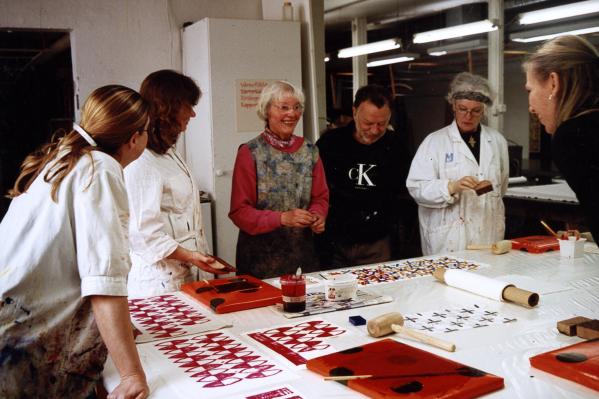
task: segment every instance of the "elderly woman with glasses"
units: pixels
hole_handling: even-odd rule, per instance
[[[230,218],[240,230],[237,244],[236,263],[239,272],[262,278],[267,278],[295,272],[299,266],[305,271],[317,270],[318,262],[314,251],[313,233],[318,234],[324,232],[329,195],[322,163],[319,157],[317,147],[303,138],[293,134],[303,112],[304,96],[301,90],[288,82],[277,81],[263,88],[258,105],[257,114],[265,123],[265,129],[256,137],[239,148],[233,172]]]
[[[503,238],[505,229],[505,213],[502,197],[507,188],[509,169],[507,142],[499,132],[480,123],[486,108],[492,104],[490,88],[487,79],[468,73],[460,73],[453,80],[447,97],[456,118],[450,125],[428,135],[420,146],[412,162],[406,185],[411,195],[418,204],[422,251],[426,255],[463,250],[470,244],[490,244]]]

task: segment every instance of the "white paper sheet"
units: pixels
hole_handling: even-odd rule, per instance
[[[137,345],[140,356],[145,359],[143,368],[152,380],[163,380],[179,398],[229,398],[233,395],[260,388],[264,386],[286,382],[297,378],[284,367],[271,358],[265,356],[253,346],[225,332],[212,332],[207,334],[192,335],[176,339],[148,343]]]
[[[200,311],[198,305],[181,292],[173,293],[138,299],[129,299],[129,309],[135,329],[136,343],[141,343],[172,338],[220,329],[232,326],[220,320],[214,320],[215,316]]]
[[[352,335],[352,333],[346,329],[320,319],[312,319],[279,326],[271,328],[254,331],[247,333],[248,336],[289,361],[296,366],[304,366],[307,360],[320,356],[335,352],[341,349],[333,344],[342,336]]]

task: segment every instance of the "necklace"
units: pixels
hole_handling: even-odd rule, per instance
[[[474,135],[472,135],[468,140],[468,145],[469,143],[470,147],[474,148],[477,142],[475,138],[474,139]]]
[[[297,138],[293,135],[288,139],[284,140],[276,136],[271,132],[269,128],[265,128],[264,133],[263,131],[263,136],[272,146],[276,148],[283,149],[291,147],[295,142]]]

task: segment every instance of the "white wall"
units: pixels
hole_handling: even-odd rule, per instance
[[[74,0],[0,0],[0,27],[71,30],[72,48],[76,90],[81,104],[93,89],[106,84],[117,83],[137,89],[145,76],[153,71],[166,68],[181,70],[180,28],[185,21],[196,21],[205,17],[252,19],[261,19],[261,0]]]

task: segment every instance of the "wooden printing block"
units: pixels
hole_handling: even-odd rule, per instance
[[[493,191],[493,186],[491,182],[487,180],[483,180],[478,183],[474,188],[475,191],[478,196],[482,195],[491,191]]]
[[[591,319],[580,316],[579,316],[565,320],[559,321],[557,324],[557,328],[559,332],[568,336],[573,336],[577,335],[577,326],[585,322],[592,321]]]
[[[595,319],[593,320],[587,321],[577,325],[576,330],[576,335],[581,338],[590,340],[591,339],[599,339],[599,320]]]

